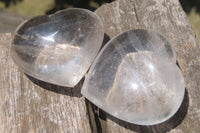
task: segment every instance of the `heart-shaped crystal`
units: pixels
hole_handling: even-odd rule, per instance
[[[154,125],[165,121],[175,114],[182,102],[185,90],[185,86],[182,74],[176,63],[176,56],[169,42],[161,35],[151,30],[132,30],[123,33],[117,36],[107,43],[95,60],[87,76],[82,89],[82,94],[88,99],[103,110],[116,117],[125,121],[142,125]]]
[[[88,10],[75,8],[70,8],[72,9],[63,10],[56,13],[52,15],[46,16],[42,16],[36,17],[26,21],[18,27],[15,33],[11,46],[11,55],[16,64],[26,73],[31,76],[44,81],[55,84],[63,86],[74,87],[81,79],[86,73],[98,52],[101,46],[103,39],[104,34],[103,25],[99,17],[92,12]]]

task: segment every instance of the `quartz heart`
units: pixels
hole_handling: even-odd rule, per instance
[[[181,105],[184,96],[185,88],[184,80],[180,70],[176,64],[176,56],[170,43],[161,35],[151,30],[144,30],[131,30],[118,35],[107,43],[95,60],[86,78],[81,92],[86,98],[105,111],[118,118],[131,123],[142,125],[154,125],[165,121],[174,115]]]
[[[62,86],[73,87],[77,84],[86,73],[98,52],[101,46],[103,39],[104,34],[103,25],[99,17],[89,10],[74,8],[69,9],[63,10],[51,15],[47,16],[47,15],[35,17],[26,21],[20,25],[14,34],[13,40],[11,46],[11,55],[15,63],[26,73],[31,76],[44,81]]]

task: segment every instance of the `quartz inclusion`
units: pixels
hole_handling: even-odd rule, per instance
[[[87,76],[82,89],[82,94],[93,103],[102,109],[114,116],[125,121],[142,125],[154,125],[165,121],[174,115],[179,108],[182,102],[184,96],[185,88],[183,77],[181,72],[176,64],[176,56],[169,42],[161,35],[151,30],[132,30],[123,33],[114,38],[106,44],[106,45],[101,51],[95,60]]]
[[[16,64],[20,67],[20,69],[29,75],[38,79],[51,83],[63,86],[74,87],[81,79],[85,74],[93,61],[99,50],[101,46],[103,39],[104,34],[103,27],[102,23],[99,17],[92,12],[84,9],[72,8],[71,9],[63,10],[51,15],[47,16],[39,16],[26,21],[19,26],[14,35],[13,40],[11,46],[11,55]]]

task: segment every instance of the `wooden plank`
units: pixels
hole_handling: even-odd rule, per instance
[[[101,129],[105,132],[122,132],[126,133],[133,132],[147,132],[151,133],[156,132],[160,133],[165,132],[189,133],[190,132],[195,133],[200,132],[199,123],[200,125],[200,52],[199,47],[195,38],[195,35],[187,18],[186,15],[182,9],[178,0],[118,0],[110,4],[107,4],[99,8],[96,12],[101,18],[104,25],[105,33],[111,38],[117,34],[124,31],[132,29],[139,29],[143,28],[148,29],[152,29],[165,35],[172,43],[175,49],[177,56],[177,62],[183,72],[186,84],[186,92],[184,100],[182,105],[176,115],[166,122],[155,126],[140,126],[128,123],[115,118],[100,110],[99,113],[99,120],[101,123]]]
[[[84,132],[123,133],[143,132],[148,133],[152,133],[156,132],[161,133],[167,132],[176,133],[186,133],[191,132],[196,133],[200,132],[199,123],[200,125],[200,66],[200,51],[193,32],[185,14],[177,0],[118,0],[112,3],[107,4],[99,8],[96,12],[101,18],[104,24],[105,32],[107,36],[105,40],[109,37],[111,38],[121,32],[131,29],[146,28],[155,30],[165,35],[171,41],[175,48],[177,55],[177,61],[180,67],[183,72],[186,84],[186,93],[183,104],[178,112],[167,122],[154,126],[140,126],[128,123],[115,118],[101,110],[81,96],[80,91],[82,82],[74,88],[68,88],[52,85],[27,76],[22,72],[18,68],[13,62],[9,55],[9,46],[11,39],[11,34],[0,34],[0,132],[23,132],[50,132]]]
[[[27,76],[22,72],[18,68],[13,62],[9,54],[9,46],[11,38],[11,33],[5,34],[0,34],[0,133],[24,133],[31,132],[40,133],[38,132],[44,133],[67,132],[65,133],[78,132],[82,132],[91,133],[90,123],[89,121],[85,104],[85,99],[81,96],[80,91],[82,83],[78,84],[75,88],[70,88],[62,87],[46,83],[33,78]]]

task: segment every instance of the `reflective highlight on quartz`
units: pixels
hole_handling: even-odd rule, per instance
[[[70,8],[72,9],[63,10],[51,15],[47,16],[39,16],[26,21],[18,27],[14,35],[13,40],[11,46],[11,55],[16,64],[26,73],[31,76],[44,81],[62,86],[73,87],[77,84],[86,73],[98,52],[101,46],[103,39],[104,34],[103,27],[102,23],[99,17],[92,12],[88,10],[75,8]]]
[[[184,96],[185,86],[183,76],[180,70],[176,64],[176,56],[170,43],[161,35],[151,30],[144,30],[131,30],[118,35],[106,44],[95,60],[85,80],[82,90],[82,94],[93,103],[110,114],[122,120],[132,123],[142,125],[151,125],[158,124],[167,120],[175,114],[181,105]]]

